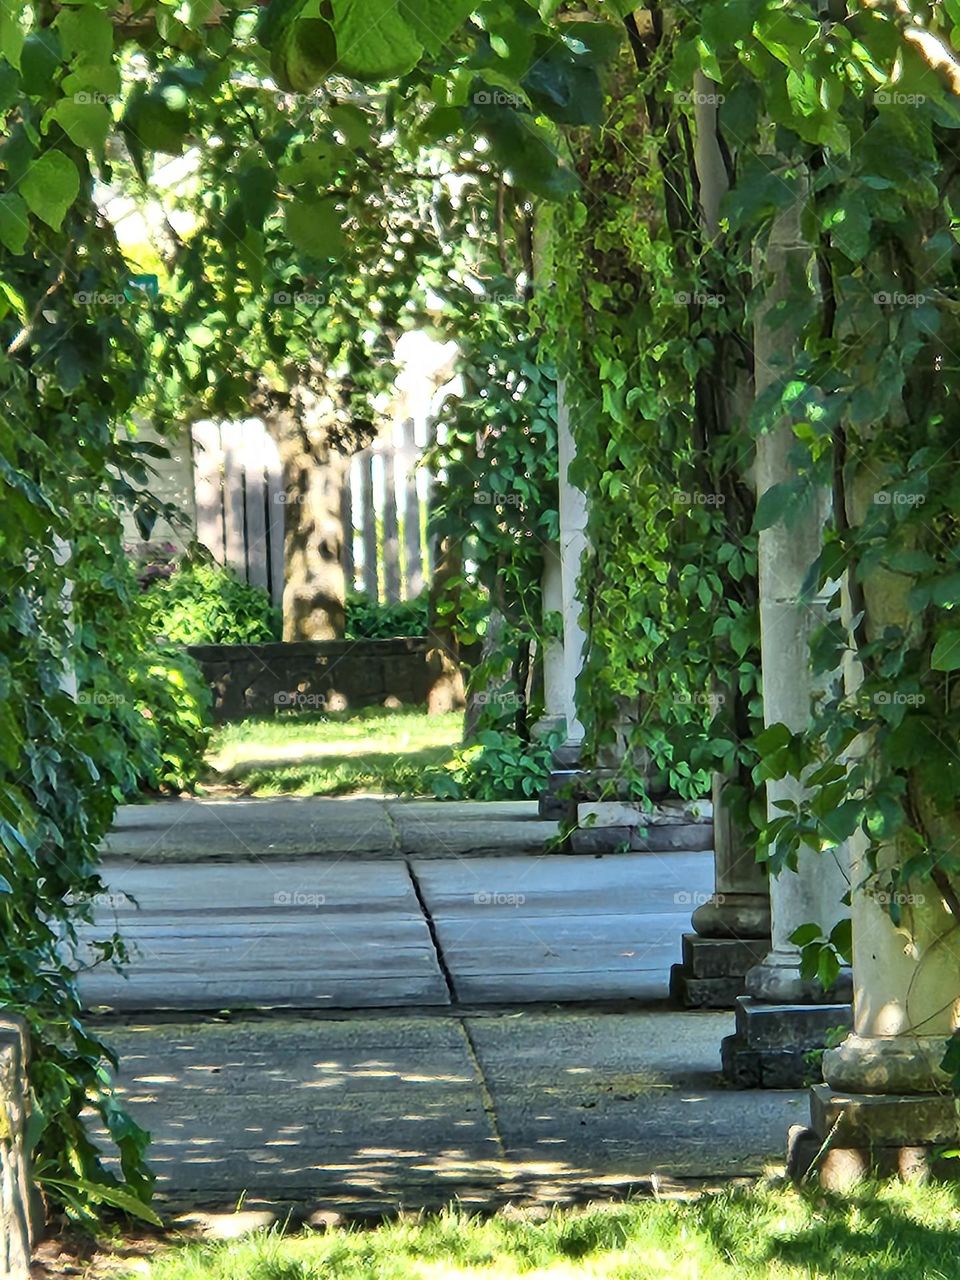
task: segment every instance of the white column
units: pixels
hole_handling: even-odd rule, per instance
[[[558,381],[558,423],[560,570],[563,626],[563,695],[566,739],[557,755],[564,764],[575,764],[579,758],[585,731],[577,715],[575,696],[577,681],[583,666],[587,637],[581,622],[583,605],[580,596],[580,582],[583,563],[588,547],[586,531],[588,510],[586,495],[569,480],[569,469],[576,456],[575,442],[565,392],[564,379]]]
[[[839,1047],[824,1054],[824,1079],[835,1089],[856,1093],[949,1093],[950,1085],[940,1067],[947,1041],[960,1027],[960,949],[958,921],[937,886],[927,876],[896,884],[900,922],[895,924],[889,911],[889,873],[914,852],[891,840],[877,852],[877,873],[870,872],[867,838],[859,831],[852,841],[852,899],[854,1008],[854,1031]],[[863,581],[864,624],[868,641],[894,626],[907,635],[923,623],[907,601],[913,580],[877,567]],[[914,808],[934,846],[956,849],[960,833],[960,815],[939,813],[915,778],[909,781]],[[853,524],[860,524],[882,481],[873,465],[858,474],[849,503]],[[849,662],[845,670],[847,694],[854,697],[864,675],[857,662]],[[866,739],[857,744],[869,763],[870,741]]]
[[[544,714],[535,727],[535,734],[542,737],[559,731],[566,734],[566,716],[575,691],[568,691],[566,685],[567,669],[562,635],[549,635],[544,639],[542,656],[544,697]],[[541,599],[543,618],[563,616],[562,568],[559,547],[552,544],[544,548],[541,581]]]
[[[812,629],[823,621],[823,607],[801,600],[801,587],[821,548],[823,527],[829,513],[830,497],[826,490],[811,490],[799,510],[759,534],[759,584],[762,669],[765,725],[783,723],[792,731],[801,731],[809,725],[814,684],[810,671],[809,640]],[[796,872],[785,869],[770,879],[772,949],[762,964],[748,973],[746,986],[750,995],[772,1001],[815,1000],[825,998],[818,985],[800,979],[799,950],[788,938],[800,925],[815,922],[827,933],[847,912],[841,901],[849,886],[846,850],[818,853],[806,849],[800,851]],[[770,281],[755,320],[756,393],[758,397],[783,373],[783,356],[799,338],[789,318],[773,312],[791,298],[795,280],[807,276],[812,251],[800,232],[801,199],[775,220],[763,269]],[[757,483],[758,501],[775,484],[789,481],[795,473],[789,456],[794,444],[793,428],[787,424],[760,436],[757,443]],[[802,805],[805,792],[796,779],[767,782],[768,807],[771,818],[782,816],[775,802],[786,799]],[[838,986],[831,995],[836,1000],[842,989]]]

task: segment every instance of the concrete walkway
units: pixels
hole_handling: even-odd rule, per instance
[[[119,929],[133,955],[126,977],[101,964],[82,976],[81,989],[88,1006],[116,1011],[258,1009],[326,1009],[572,1000],[665,999],[670,965],[680,957],[680,936],[689,925],[691,903],[703,899],[713,886],[710,854],[587,856],[517,856],[395,861],[310,859],[150,865],[108,858],[103,871],[110,893],[98,904],[95,923],[80,934],[87,941]]]
[[[134,955],[127,979],[100,965],[83,974],[80,989],[121,1058],[119,1080],[133,1114],[153,1134],[152,1161],[169,1205],[230,1209],[238,1203],[306,1214],[318,1209],[361,1215],[461,1201],[474,1208],[512,1201],[560,1202],[651,1187],[651,1179],[711,1179],[753,1174],[782,1159],[787,1129],[805,1110],[799,1093],[731,1093],[720,1080],[719,1040],[732,1029],[732,1014],[676,1012],[667,1003],[667,981],[694,904],[713,888],[710,853],[632,853],[601,857],[543,854],[554,825],[540,822],[530,807],[351,800],[179,801],[124,810],[109,840],[103,873],[109,888],[83,943],[119,927]]]
[[[233,1209],[242,1195],[246,1209],[330,1210],[361,1216],[398,1208],[437,1207],[457,1197],[469,1207],[490,1207],[505,1201],[558,1203],[651,1188],[651,1182],[750,1175],[782,1162],[788,1126],[805,1117],[805,1094],[781,1092],[733,1093],[719,1085],[719,1040],[733,1027],[731,1014],[500,1009],[463,1016],[378,1016],[110,1026],[103,1033],[120,1052],[120,1080],[133,1115],[153,1133],[152,1162],[169,1207]]]

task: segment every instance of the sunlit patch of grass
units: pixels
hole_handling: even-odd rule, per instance
[[[252,795],[340,795],[360,792],[414,795],[431,794],[428,777],[442,768],[452,757],[462,733],[462,713],[431,716],[422,711],[370,708],[352,713],[301,713],[249,720],[220,727],[215,734],[207,757],[211,769],[210,780],[237,784]]]
[[[630,1203],[554,1211],[544,1222],[530,1222],[502,1213],[482,1220],[453,1210],[367,1229],[336,1229],[321,1235],[269,1232],[223,1244],[174,1246],[138,1274],[152,1280],[435,1280],[711,1280],[944,1280],[956,1276],[960,1242],[960,1192],[952,1186],[920,1187],[891,1183],[878,1187],[866,1186],[843,1198],[788,1186],[765,1185],[681,1201],[636,1200]]]

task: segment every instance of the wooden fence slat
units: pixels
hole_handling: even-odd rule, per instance
[[[382,448],[383,468],[383,510],[382,515],[384,586],[385,598],[390,603],[399,602],[401,595],[400,552],[396,486],[396,453],[391,433],[387,435]]]
[[[367,450],[360,455],[360,490],[362,519],[363,589],[372,601],[379,600],[377,560],[377,537],[373,479],[373,460],[371,451]]]
[[[285,559],[285,494],[283,480],[283,470],[278,448],[272,436],[266,430],[264,443],[268,533],[269,542],[270,593],[273,604],[278,607],[282,606],[285,575],[284,571]]]
[[[244,507],[245,523],[247,580],[252,584],[267,589],[269,582],[268,553],[268,528],[267,524],[264,438],[267,434],[264,425],[259,419],[248,419],[242,423],[243,437]]]
[[[411,418],[402,423],[402,450],[400,455],[403,472],[403,529],[404,551],[404,598],[409,599],[416,598],[422,591],[424,587],[420,504],[417,485],[417,465],[419,457],[415,436],[415,425]]]
[[[341,557],[347,591],[355,590],[355,563],[354,540],[355,533],[353,519],[352,459],[346,470],[343,487],[341,491],[341,522],[343,531]]]
[[[223,460],[219,425],[209,420],[194,423],[191,430],[193,445],[194,491],[196,511],[196,536],[199,543],[207,548],[218,563],[224,563],[224,532],[222,486],[222,468]]]
[[[243,466],[243,446],[242,425],[237,422],[229,422],[221,425],[221,437],[224,453],[224,482],[223,487],[226,561],[241,577],[246,577],[246,556],[244,529]]]

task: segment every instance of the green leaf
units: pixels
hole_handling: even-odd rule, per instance
[[[0,54],[14,67],[19,69],[21,62],[21,56],[25,35],[22,23],[27,0],[5,0],[0,7]]]
[[[30,167],[20,185],[20,191],[30,210],[55,230],[59,230],[67,211],[79,195],[80,179],[74,162],[62,152],[50,151],[40,156]]]
[[[285,222],[291,242],[304,253],[316,258],[338,258],[344,247],[342,228],[342,218],[333,199],[315,200],[296,198],[285,205]]]
[[[138,150],[158,151],[177,156],[182,152],[189,121],[187,95],[182,86],[169,85],[146,88],[139,85],[130,98],[121,123],[129,139]]]
[[[403,75],[415,67],[424,46],[400,13],[413,13],[414,5],[399,7],[395,0],[332,0],[338,71],[358,79],[377,81]],[[428,1],[424,8],[432,8]]]
[[[111,62],[113,51],[113,23],[107,13],[90,5],[77,9],[62,8],[54,22],[59,32],[64,52],[79,62],[106,65]]]
[[[936,642],[931,657],[931,669],[939,671],[950,672],[960,669],[960,629],[953,629],[942,634]]]
[[[97,153],[102,151],[113,120],[109,110],[104,103],[79,101],[75,99],[61,99],[50,114],[61,126],[71,141],[83,149]]]
[[[20,57],[20,67],[24,91],[30,96],[47,97],[53,80],[61,66],[61,54],[58,37],[55,30],[48,28],[40,32],[31,33],[24,42]]]
[[[22,253],[26,244],[29,232],[28,210],[24,201],[18,193],[12,192],[0,196],[0,242],[12,253],[18,255]]]
[[[163,1222],[159,1215],[149,1205],[122,1187],[86,1179],[68,1179],[57,1176],[43,1179],[44,1184],[61,1190],[72,1191],[85,1197],[94,1203],[105,1204],[118,1209],[131,1216],[159,1227],[163,1227]]]
[[[803,947],[815,941],[821,937],[821,930],[818,924],[810,922],[802,925],[795,929],[789,937],[789,941],[796,946]]]
[[[825,991],[831,990],[840,975],[841,967],[840,960],[836,954],[830,947],[824,946],[820,952],[817,968],[817,978],[821,987]]]
[[[275,202],[275,179],[273,170],[265,164],[254,164],[239,175],[237,182],[239,188],[241,205],[248,224],[254,227],[261,227]]]

